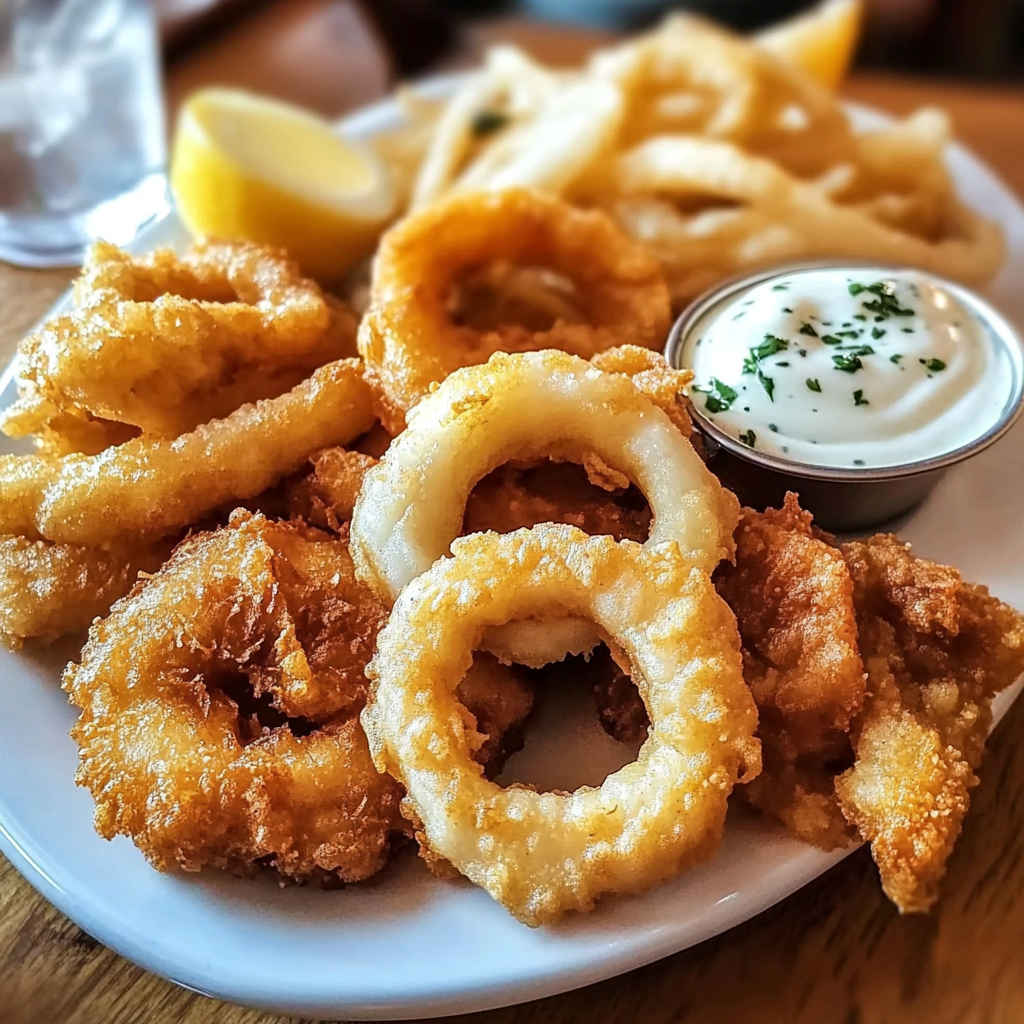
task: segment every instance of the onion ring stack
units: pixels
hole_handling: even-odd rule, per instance
[[[379,416],[393,435],[401,432],[407,411],[455,369],[484,361],[495,352],[558,348],[586,358],[624,341],[651,348],[662,347],[671,319],[669,296],[658,265],[641,246],[625,237],[603,213],[579,210],[557,199],[519,188],[495,193],[458,196],[407,217],[384,237],[375,261],[370,307],[360,327],[358,343],[369,380],[378,391]],[[454,322],[449,310],[452,290],[464,275],[496,261],[546,268],[570,280],[583,316],[583,323],[559,318],[545,330],[504,323],[484,332]]]
[[[601,372],[583,359],[556,350],[530,353],[496,354],[484,365],[459,369],[411,411],[408,429],[396,439],[380,463],[367,473],[352,519],[352,554],[360,573],[384,602],[392,603],[403,588],[445,553],[459,531],[470,492],[476,482],[504,462],[550,454],[581,463],[592,458],[635,481],[651,502],[654,513],[649,545],[676,540],[688,562],[708,572],[732,550],[732,535],[738,513],[737,501],[708,471],[668,416],[625,375]],[[520,623],[491,632],[486,647],[502,658],[535,667],[593,647],[594,631],[563,619],[558,627],[549,622],[537,627]]]

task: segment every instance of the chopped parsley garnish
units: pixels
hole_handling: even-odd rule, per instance
[[[751,355],[758,359],[763,359],[789,348],[789,341],[770,334],[765,334],[763,342],[759,345],[750,349]]]
[[[859,389],[853,392],[854,403],[856,407],[870,404],[868,400],[863,397],[863,391]]]
[[[799,330],[799,333],[805,335],[812,337],[819,337],[812,324],[804,322]]]
[[[924,362],[926,369],[932,372],[936,372],[944,370],[947,364],[943,361],[936,358],[931,358]]]
[[[778,428],[779,429],[777,425],[772,423],[768,424],[770,430],[773,432],[778,432]]]
[[[915,329],[910,327],[905,327],[901,329],[903,333],[915,333]]]
[[[492,134],[507,125],[510,119],[508,115],[499,111],[484,109],[475,114],[470,124],[470,129],[473,136],[477,138],[482,138]]]
[[[861,321],[866,323],[867,318],[864,314],[854,314],[853,319]]]
[[[807,355],[807,350],[802,348],[798,348],[797,350],[799,355],[802,357],[806,357]]]
[[[868,289],[865,286],[859,283],[851,283],[848,287],[849,294],[852,296],[856,296],[861,294]]]
[[[841,350],[848,352],[852,355],[861,356],[873,355],[876,351],[869,345],[863,344],[856,346],[840,346]]]
[[[862,459],[853,459],[853,465],[858,466],[864,466],[866,462]]]
[[[792,308],[787,307],[783,307],[782,312],[786,313],[791,314],[794,312]]]
[[[844,372],[853,373],[864,367],[859,355],[851,353],[852,354],[837,354],[832,357],[835,370],[836,369]]]
[[[774,403],[774,379],[765,375],[759,368],[757,374],[757,378],[762,385],[770,400]]]
[[[855,339],[859,337],[861,331],[853,330],[842,330],[836,332],[836,336],[842,338]]]
[[[854,285],[849,286],[851,294],[857,295],[867,291],[877,297],[873,299],[864,301],[860,304],[864,310],[876,314],[875,321],[884,320],[891,316],[914,316],[914,310],[900,307],[896,297],[895,286],[890,282],[881,281],[865,286],[858,286],[858,291],[853,291]]]
[[[773,285],[771,291],[781,291],[788,290],[788,283],[778,283],[780,284]]]
[[[882,338],[886,333],[886,329],[878,327],[873,327],[871,333],[872,338],[876,340]]]
[[[725,411],[729,409],[738,396],[735,390],[715,377],[711,377],[711,388],[703,388],[695,384],[693,389],[706,395],[705,404],[706,410],[713,414]]]
[[[822,390],[820,383],[817,379],[807,378],[805,382],[808,389],[819,394]]]
[[[825,335],[820,338],[822,342],[827,345],[840,345],[842,340],[842,339],[832,335]]]
[[[894,364],[898,364],[904,356],[900,353],[894,353],[889,357],[889,361]]]
[[[741,310],[735,315],[731,318],[734,322],[739,319],[745,315],[745,311]]]
[[[754,448],[756,443],[756,434],[751,428],[746,431],[740,433],[738,439],[743,443],[752,448]]]

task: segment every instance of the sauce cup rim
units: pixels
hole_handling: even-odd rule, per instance
[[[926,270],[908,265],[864,260],[835,261],[822,259],[793,262],[730,277],[697,297],[676,319],[669,333],[664,351],[665,358],[673,368],[682,368],[679,359],[690,328],[712,307],[721,303],[733,293],[774,278],[801,271],[820,269],[838,270],[871,268],[886,274],[912,273],[924,276],[954,294],[990,331],[996,342],[1008,355],[1013,371],[1012,387],[999,420],[981,435],[949,451],[930,458],[880,467],[845,467],[823,466],[783,458],[753,449],[727,434],[700,411],[692,400],[687,400],[688,408],[700,431],[711,438],[722,448],[746,461],[790,476],[849,483],[892,480],[943,470],[974,456],[993,444],[1009,431],[1024,411],[1024,342],[1015,327],[990,303],[970,288]]]

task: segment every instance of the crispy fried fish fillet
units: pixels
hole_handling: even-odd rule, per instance
[[[856,762],[834,785],[843,811],[871,847],[886,893],[903,912],[927,910],[936,900],[938,883],[961,827],[991,724],[991,697],[1014,682],[1024,669],[1024,623],[1016,612],[990,595],[985,587],[964,584],[956,570],[914,557],[907,546],[892,535],[879,535],[866,542],[846,543],[842,548],[854,581],[861,649],[867,666],[869,697],[852,731]]]
[[[781,510],[745,511],[736,534],[736,564],[722,566],[716,575],[717,589],[736,614],[743,642],[744,676],[758,704],[763,755],[763,773],[740,791],[742,797],[761,811],[776,816],[804,840],[829,850],[850,840],[850,830],[832,794],[832,776],[849,762],[846,734],[865,697],[864,669],[858,648],[852,581],[842,554],[814,531],[810,514],[801,510],[795,495],[789,493]]]
[[[23,640],[34,637],[45,642],[71,632],[84,631],[95,618],[106,614],[113,602],[127,594],[132,587],[139,573],[155,571],[171,551],[172,541],[162,541],[106,552],[76,545],[60,544],[14,536],[0,537],[0,642],[11,648],[20,647]]]

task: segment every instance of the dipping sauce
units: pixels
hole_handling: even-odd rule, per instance
[[[756,450],[791,461],[817,466],[882,468],[916,462],[949,453],[977,439],[1001,420],[1014,387],[1015,373],[1004,347],[997,344],[988,327],[947,288],[918,272],[866,267],[801,269],[752,284],[710,307],[687,333],[679,361],[696,375],[690,397],[697,410],[724,432]]]

